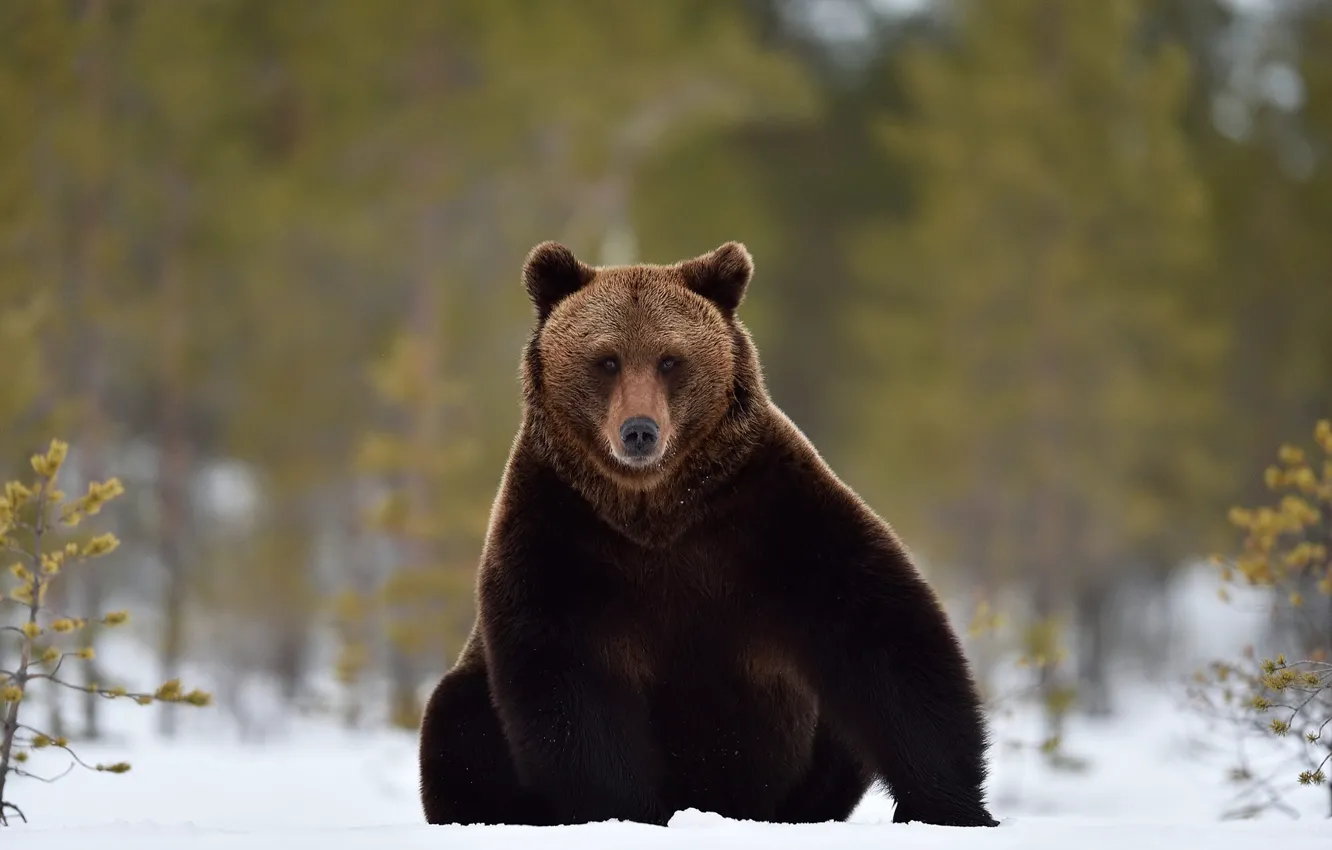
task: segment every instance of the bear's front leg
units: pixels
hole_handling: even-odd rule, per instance
[[[888,531],[881,536],[866,532],[866,523],[831,522],[805,546],[790,541],[779,551],[784,620],[798,625],[796,654],[818,693],[825,717],[886,785],[896,802],[895,822],[917,821],[952,826],[997,826],[984,801],[987,737],[981,701],[958,641],[936,597]]]
[[[588,627],[596,612],[587,607],[588,598],[571,589],[578,582],[557,564],[542,563],[539,569],[524,569],[517,580],[515,564],[484,573],[481,588],[482,623],[492,694],[521,783],[537,796],[554,825],[617,819],[664,825],[671,815],[659,797],[659,770],[644,697],[621,675],[612,669]]]

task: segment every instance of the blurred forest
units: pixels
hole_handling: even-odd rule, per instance
[[[754,253],[758,273],[744,309],[776,400],[902,535],[949,598],[1066,623],[1081,707],[1109,712],[1115,664],[1160,655],[1170,624],[1151,603],[1180,566],[1231,540],[1225,509],[1256,499],[1274,445],[1303,439],[1332,398],[1332,1],[1061,0],[658,0],[654,3],[358,0],[7,0],[0,14],[0,481],[17,476],[53,436],[70,441],[64,489],[118,475],[128,495],[104,518],[123,543],[102,568],[72,576],[61,604],[74,613],[129,606],[166,679],[187,663],[217,669],[216,698],[244,726],[259,723],[240,695],[251,682],[275,683],[290,706],[331,709],[349,723],[415,724],[422,694],[451,662],[471,622],[474,571],[488,511],[518,418],[518,355],[532,317],[518,278],[524,253],[540,239],[561,239],[589,262],[673,262],[738,238]],[[65,722],[89,737],[99,733],[96,699],[67,694]]]

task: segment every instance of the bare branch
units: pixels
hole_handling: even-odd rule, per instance
[[[43,673],[29,675],[29,681],[44,680],[60,686],[84,693],[92,693],[108,699],[121,698],[128,698],[135,699],[143,697],[152,697],[152,695],[129,692],[119,693],[100,687],[96,688],[70,683],[54,677],[50,674]]]
[[[65,659],[66,658],[75,653],[64,652],[60,656],[55,665],[49,672],[42,674],[54,680],[54,678],[58,673]]]
[[[1316,773],[1322,770],[1332,759],[1332,750],[1329,750],[1327,755],[1317,764],[1312,772]]]
[[[76,765],[92,771],[98,771],[97,766],[84,762],[68,743],[60,743],[57,738],[25,724],[20,724],[18,728],[22,729],[32,734],[46,739],[50,742],[47,748],[63,750],[72,760],[70,770]],[[67,770],[62,776],[70,772]]]
[[[25,724],[17,724],[16,729],[26,731],[32,734],[32,735],[54,740],[56,736],[50,735],[41,730]]]
[[[16,776],[32,779],[49,784],[56,782],[69,774],[74,769],[75,765],[72,761],[63,772],[51,777],[44,777],[16,767],[14,770]]]

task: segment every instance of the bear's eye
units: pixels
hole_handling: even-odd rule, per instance
[[[613,356],[609,356],[601,359],[598,363],[598,367],[603,371],[609,374],[615,374],[619,369],[619,362],[617,358]]]
[[[677,363],[677,359],[673,357],[668,356],[661,359],[659,366],[659,370],[664,373],[670,371],[676,367]]]

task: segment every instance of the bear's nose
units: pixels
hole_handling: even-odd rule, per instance
[[[645,457],[650,455],[655,451],[659,435],[659,429],[657,423],[650,418],[640,416],[627,419],[620,428],[620,435],[623,446],[627,454],[632,457]]]

